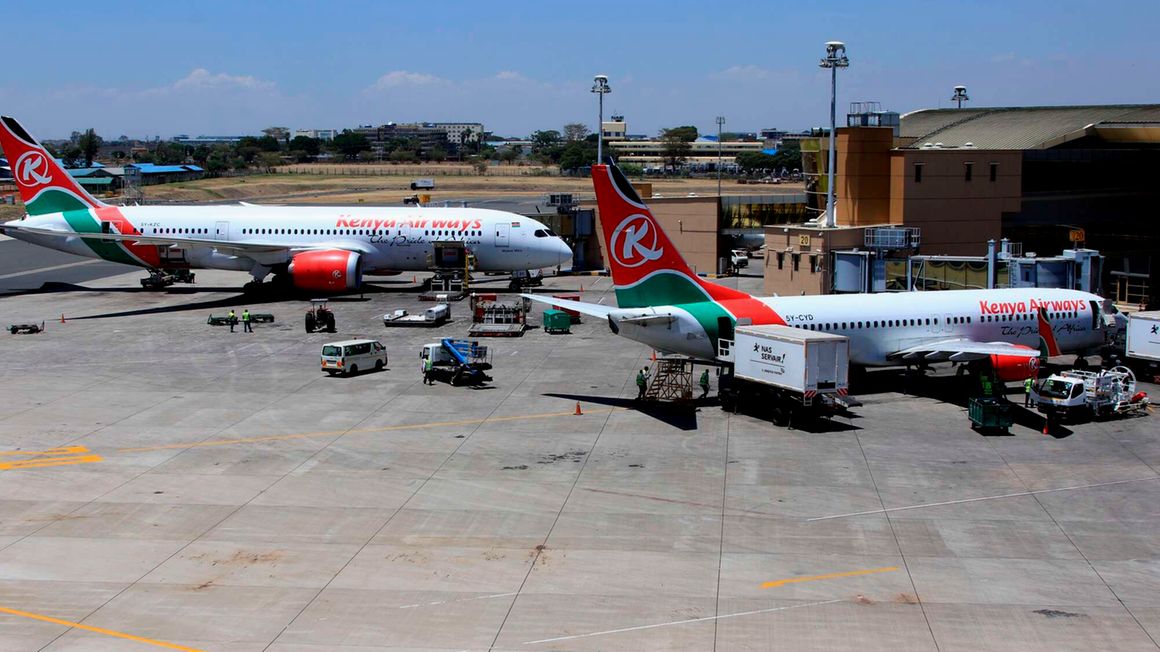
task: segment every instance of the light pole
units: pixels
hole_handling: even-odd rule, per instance
[[[967,95],[967,90],[965,86],[960,85],[954,87],[954,93],[951,100],[957,102],[957,108],[961,109],[963,101],[969,101],[970,98]]]
[[[836,74],[838,69],[848,67],[849,61],[845,54],[846,49],[844,43],[837,41],[826,42],[826,56],[820,60],[819,67],[831,69],[831,90],[828,168],[827,198],[825,226],[830,227],[836,226],[836,219],[834,195],[834,180],[836,161],[835,141],[836,123]]]
[[[603,96],[611,91],[608,81],[608,76],[601,74],[594,76],[594,83],[590,92],[598,94],[599,113],[598,124],[598,157],[597,164],[603,163],[602,145],[603,137]]]
[[[725,123],[725,116],[716,116],[716,122],[718,129],[718,150],[717,173],[717,186],[718,196],[721,197],[721,177],[722,155],[722,128]]]

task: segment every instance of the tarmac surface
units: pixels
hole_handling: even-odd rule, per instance
[[[253,301],[236,292],[246,275],[198,270],[198,285],[142,292],[139,271],[0,296],[0,321],[45,320],[46,333],[1,336],[6,359],[0,390],[0,650],[195,650],[297,652],[395,650],[785,649],[790,650],[1156,650],[1160,634],[1160,434],[1154,416],[1080,424],[1044,437],[1039,416],[1024,412],[1008,437],[972,432],[949,372],[906,384],[895,371],[871,371],[852,417],[803,429],[780,429],[753,415],[724,413],[712,400],[690,408],[634,405],[634,371],[648,364],[651,351],[590,320],[563,336],[530,329],[522,338],[489,340],[495,381],[480,389],[421,383],[418,351],[423,342],[467,334],[467,306],[453,304],[453,322],[436,330],[385,329],[380,316],[396,308],[421,309],[409,274],[379,283],[380,291],[333,301],[339,333],[303,333],[304,300]],[[389,370],[346,378],[321,374],[317,361],[322,343],[358,336],[378,337],[390,350]],[[277,321],[248,334],[205,323],[231,306],[276,314]],[[613,302],[606,277],[550,278],[552,288],[584,291],[584,300]],[[756,291],[760,278],[730,280]]]

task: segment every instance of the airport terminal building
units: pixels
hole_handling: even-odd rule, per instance
[[[881,257],[911,254],[978,255],[985,251],[989,240],[1008,239],[1021,244],[1024,252],[1054,253],[1071,245],[1098,249],[1106,256],[1104,292],[1120,301],[1136,303],[1156,294],[1148,278],[1156,271],[1156,251],[1160,250],[1160,222],[1150,212],[1160,198],[1160,188],[1147,176],[1160,165],[1160,105],[1061,106],[930,109],[905,114],[893,126],[861,126],[877,121],[852,113],[836,134],[836,229],[805,225],[766,227],[765,291],[780,294],[816,294],[834,291],[833,252],[867,246],[867,229],[893,231],[910,235],[897,239],[897,251],[880,250]],[[824,169],[811,170],[811,160],[805,161],[806,176],[825,179]],[[813,157],[813,167],[825,166],[826,155]],[[825,153],[825,138],[820,139],[821,154]]]

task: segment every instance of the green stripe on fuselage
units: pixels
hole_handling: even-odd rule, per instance
[[[84,243],[99,257],[109,261],[132,265],[141,265],[138,261],[127,253],[120,243],[113,241],[106,241],[91,239],[83,239]],[[101,233],[100,222],[86,209],[81,210],[65,210],[62,215],[72,230],[78,233]]]
[[[726,317],[734,324],[732,316],[718,303],[708,298],[703,290],[690,279],[682,274],[662,271],[647,278],[634,286],[626,288],[617,287],[616,292],[618,306],[622,308],[634,308],[665,305],[670,305],[684,310],[690,313],[702,327],[715,348],[717,347],[719,318]]]

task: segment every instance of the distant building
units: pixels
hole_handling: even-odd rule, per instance
[[[210,136],[202,135],[195,137],[191,137],[187,135],[178,135],[173,138],[173,141],[185,145],[199,145],[232,144],[241,141],[242,136]]]
[[[294,137],[305,137],[325,141],[332,141],[338,132],[333,129],[299,129],[294,132]]]
[[[483,123],[451,122],[435,122],[433,123],[423,123],[437,129],[441,129],[446,132],[448,141],[455,145],[467,142],[480,142],[485,132]]]

